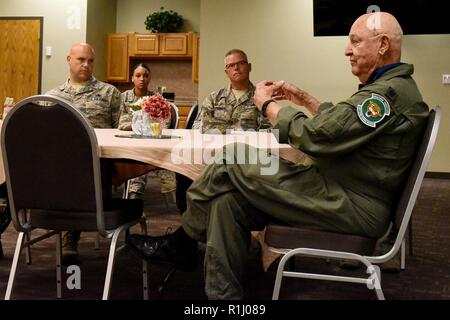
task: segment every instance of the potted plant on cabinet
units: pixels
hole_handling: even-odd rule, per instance
[[[164,10],[164,7],[161,7],[159,11],[153,13],[147,16],[145,23],[146,29],[152,32],[157,33],[163,33],[178,32],[181,28],[183,24],[183,17],[176,12],[172,10]]]

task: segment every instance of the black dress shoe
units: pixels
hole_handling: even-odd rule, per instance
[[[198,247],[196,242],[192,242],[192,245],[181,245],[179,248],[171,243],[170,240],[171,235],[160,236],[156,237],[140,235],[129,235],[128,242],[133,249],[139,253],[142,258],[156,262],[168,263],[181,270],[190,271],[196,268],[198,261]]]

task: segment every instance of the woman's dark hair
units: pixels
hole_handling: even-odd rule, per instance
[[[135,70],[140,67],[141,67],[145,69],[149,72],[150,75],[151,73],[150,68],[144,63],[140,63],[136,65],[133,69],[133,75],[135,71]]]

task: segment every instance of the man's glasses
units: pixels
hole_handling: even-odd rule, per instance
[[[248,61],[244,60],[239,61],[234,63],[226,64],[225,67],[228,71],[228,69],[232,69],[237,66],[240,68],[240,67],[245,65],[248,64]]]

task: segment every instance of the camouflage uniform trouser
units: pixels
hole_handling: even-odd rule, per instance
[[[156,176],[159,177],[161,184],[161,193],[166,193],[171,192],[176,190],[176,184],[175,173],[171,171],[162,169],[160,170],[156,170]],[[151,174],[145,174],[132,179],[131,179],[130,183],[129,194],[135,193],[138,197],[142,197],[144,193],[147,182],[148,177]]]

